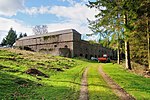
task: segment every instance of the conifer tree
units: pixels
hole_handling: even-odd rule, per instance
[[[134,29],[131,24],[134,22],[134,18],[136,17],[136,13],[135,12],[137,11],[139,4],[140,6],[140,1],[134,0],[103,0],[99,0],[95,2],[89,2],[89,5],[87,5],[91,8],[93,8],[93,7],[99,10],[99,14],[97,15],[96,16],[97,19],[94,24],[94,21],[91,21],[90,26],[94,28],[93,29],[94,31],[98,27],[102,27],[107,30],[111,30],[115,32],[113,33],[121,33],[121,37],[123,36],[125,43],[126,63],[126,67],[127,69],[131,69],[130,60],[130,55],[129,42],[130,34]],[[118,36],[118,41],[120,36],[120,35],[115,35]],[[122,28],[118,28],[118,26],[120,27]],[[119,47],[118,45],[118,49],[119,51]],[[118,42],[119,44],[119,41]]]
[[[5,36],[7,37],[3,39],[2,44],[5,45],[13,46],[13,45],[15,42],[17,38],[17,35],[15,31],[11,28],[10,29],[7,36]]]

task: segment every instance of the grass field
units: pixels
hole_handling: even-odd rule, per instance
[[[76,100],[79,96],[80,86],[80,82],[83,70],[87,64],[83,61],[76,59],[72,59],[60,57],[55,57],[48,55],[43,55],[36,53],[17,50],[13,50],[9,49],[10,50],[0,50],[0,99],[8,100],[13,99],[21,100],[24,99],[28,100],[31,99],[39,99],[39,100],[43,99],[58,100],[62,100],[66,99],[71,100]],[[50,77],[46,77],[33,75],[26,74],[25,71],[30,68],[35,68],[39,70]]]
[[[55,57],[50,55],[46,55],[38,53],[26,51],[17,50],[13,49],[0,49],[0,100],[78,100],[80,92],[80,88],[82,75],[86,67],[89,67],[88,74],[88,86],[89,100],[118,100],[118,98],[112,91],[112,90],[99,74],[97,69],[100,64],[96,62],[92,62],[87,60],[78,58],[74,59],[61,57]],[[134,74],[125,70],[120,66],[116,64],[102,64],[104,71],[122,87],[129,93],[134,96],[138,100],[148,100],[150,97],[150,79],[145,78]],[[33,68],[45,74],[43,75],[27,74],[27,70]]]
[[[103,68],[106,73],[115,81],[123,88],[129,93],[134,96],[137,100],[150,100],[150,78],[145,78],[142,76],[137,75],[132,73],[128,71],[123,68],[122,67],[122,66],[115,64],[111,64],[111,63],[109,64],[103,64]]]

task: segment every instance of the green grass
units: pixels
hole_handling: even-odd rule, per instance
[[[84,71],[86,67],[89,67],[88,76],[88,81],[89,99],[92,100],[116,100],[119,98],[112,92],[111,88],[110,88],[99,74],[97,68],[98,70],[99,63],[95,62],[91,62],[87,60],[78,58],[76,59],[67,58],[61,57],[55,57],[50,55],[46,55],[38,53],[26,51],[11,49],[0,49],[0,100],[56,100],[77,100],[79,97],[80,92],[81,78]],[[103,68],[105,72],[109,74],[109,76],[113,78],[116,82],[128,92],[138,99],[139,100],[146,100],[150,98],[150,79],[143,78],[142,76],[138,76],[127,71],[120,67],[121,66],[110,64],[103,64]],[[50,77],[47,78],[43,76],[30,75],[25,73],[29,68],[33,68],[37,69]]]
[[[22,100],[22,99],[27,100],[36,100],[47,99],[54,100],[74,100],[78,99],[79,95],[81,78],[84,69],[87,65],[88,62],[83,60],[65,58],[61,57],[56,57],[49,55],[45,55],[37,53],[30,52],[18,50],[10,49],[1,49],[0,52],[0,99],[7,100],[13,99]],[[35,68],[48,75],[49,77],[50,78],[46,78],[41,76],[33,76],[25,73],[25,71],[30,68]],[[62,71],[57,71],[58,67]]]
[[[44,99],[57,100],[77,100],[79,96],[80,86],[80,82],[83,71],[85,66],[84,67],[84,63],[83,66],[81,65],[73,68],[67,71],[60,73],[59,73],[56,75],[50,76],[52,77],[47,80],[47,79],[42,83],[47,84],[46,87],[42,87],[35,90],[40,96],[45,95]]]
[[[118,100],[118,97],[113,93],[111,89],[108,85],[103,79],[101,75],[99,74],[98,69],[99,64],[95,63],[94,65],[94,63],[90,65],[88,73],[88,82],[89,98],[91,100]]]
[[[114,65],[110,63],[111,64],[103,64],[103,68],[106,73],[114,80],[123,88],[129,93],[134,96],[137,100],[149,100],[150,98],[150,78],[145,78],[141,76],[134,74],[130,72],[129,72],[123,68],[122,67],[122,66],[115,64]]]

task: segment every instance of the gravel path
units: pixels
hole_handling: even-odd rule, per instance
[[[87,76],[88,68],[86,68],[82,76],[82,80],[81,84],[80,95],[79,100],[88,100],[88,89]]]
[[[117,84],[104,72],[103,71],[101,65],[98,70],[99,70],[99,72],[102,76],[103,78],[112,89],[117,96],[122,100],[137,100],[129,94],[122,88]]]

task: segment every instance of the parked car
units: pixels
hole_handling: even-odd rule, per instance
[[[99,58],[98,57],[98,62],[109,63],[110,61],[110,59],[107,54],[103,54],[103,56]]]
[[[91,56],[91,60],[96,61],[98,61],[98,58],[92,57]]]

